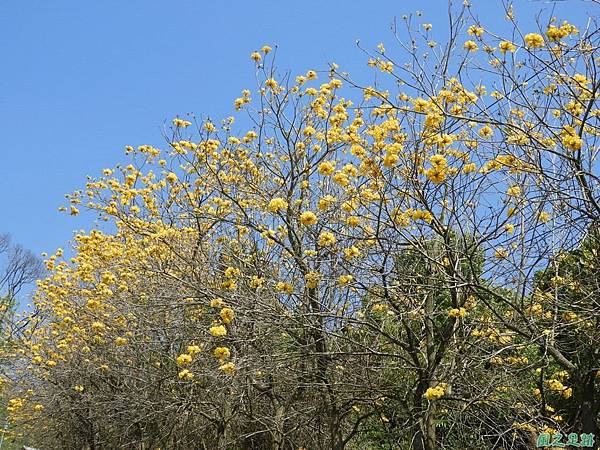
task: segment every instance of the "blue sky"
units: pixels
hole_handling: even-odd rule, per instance
[[[93,217],[86,214],[73,218],[56,211],[64,203],[64,195],[84,185],[86,175],[93,175],[124,160],[122,148],[126,145],[163,145],[160,129],[165,121],[188,112],[207,113],[217,120],[231,114],[233,100],[245,88],[255,88],[251,52],[265,44],[278,45],[277,65],[282,72],[303,73],[310,69],[325,69],[332,60],[355,76],[367,75],[366,56],[354,45],[357,38],[368,49],[383,41],[390,51],[394,46],[390,25],[395,16],[422,10],[420,21],[434,24],[434,38],[442,43],[447,21],[447,0],[346,1],[196,0],[108,0],[83,2],[67,0],[3,0],[0,5],[0,51],[3,69],[0,78],[0,121],[2,128],[0,175],[0,232],[9,232],[15,240],[37,253],[67,246],[74,229],[91,228]],[[515,11],[524,29],[533,28],[536,11],[556,7],[555,15],[581,26],[592,5],[582,0],[564,0],[554,5],[543,1],[515,0]],[[500,0],[472,0],[475,9],[485,26],[501,28],[504,23]]]

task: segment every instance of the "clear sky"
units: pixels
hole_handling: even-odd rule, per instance
[[[123,160],[124,145],[164,145],[160,131],[164,122],[189,112],[207,113],[217,120],[232,114],[232,102],[244,88],[255,88],[253,65],[248,55],[265,44],[278,47],[277,65],[282,72],[304,73],[309,69],[325,69],[332,60],[355,76],[367,73],[366,56],[354,45],[358,38],[364,47],[373,48],[382,41],[390,51],[394,40],[389,27],[394,17],[422,10],[420,21],[434,24],[433,38],[442,43],[447,22],[447,0],[306,0],[302,1],[270,0],[112,0],[90,1],[56,0],[4,0],[0,2],[0,122],[2,131],[0,155],[0,232],[12,233],[13,239],[37,253],[67,246],[74,229],[91,227],[92,216],[84,214],[75,218],[56,211],[64,203],[64,194],[84,186],[86,175],[95,175]],[[555,8],[555,15],[583,27],[589,11],[598,8],[583,0],[567,0],[556,2],[514,0],[515,10],[523,29],[533,28],[536,11]],[[502,28],[505,19],[500,0],[471,0],[484,26]]]

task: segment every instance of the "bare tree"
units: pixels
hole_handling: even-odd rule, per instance
[[[43,271],[43,267],[40,260],[30,251],[17,244],[12,244],[9,234],[0,234],[0,297],[11,302],[12,302],[22,289],[42,275]]]

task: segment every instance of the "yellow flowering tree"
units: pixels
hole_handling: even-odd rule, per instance
[[[368,65],[382,74],[376,85],[362,84],[332,64],[328,71],[310,71],[296,77],[278,76],[268,45],[250,55],[260,79],[256,93],[245,89],[234,102],[234,110],[248,112],[249,121],[234,116],[218,121],[193,116],[173,119],[164,148],[147,145],[125,147],[127,163],[105,171],[69,197],[71,215],[88,208],[109,224],[111,232],[95,229],[74,236],[74,258],[65,261],[60,251],[45,261],[50,276],[38,282],[36,305],[17,351],[8,406],[14,431],[57,447],[121,447],[134,444],[148,448],[418,448],[524,448],[539,432],[595,432],[598,423],[561,417],[559,400],[573,397],[566,373],[576,364],[553,330],[585,330],[595,344],[598,314],[594,308],[562,308],[558,317],[534,274],[564,249],[578,245],[589,226],[600,219],[596,153],[597,119],[596,31],[549,19],[546,29],[521,33],[510,9],[505,12],[514,32],[509,39],[484,28],[467,3],[454,13],[449,42],[442,49],[431,38],[432,24],[417,25],[407,15],[403,36],[416,44],[396,55],[382,45],[368,55]],[[548,405],[546,392],[551,392],[557,406]],[[557,272],[554,287],[564,285]]]

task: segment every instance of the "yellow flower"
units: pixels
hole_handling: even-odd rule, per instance
[[[427,177],[435,184],[439,184],[444,182],[446,178],[446,171],[437,167],[429,168],[426,172]]]
[[[319,164],[318,169],[319,174],[324,175],[322,176],[327,176],[331,175],[334,171],[335,167],[333,163],[329,161],[326,161]]]
[[[229,362],[219,366],[219,370],[229,375],[231,375],[235,372],[235,368],[236,369],[234,364],[230,362]]]
[[[236,289],[237,285],[235,281],[230,279],[231,280],[226,280],[221,283],[221,286],[223,289],[234,290]]]
[[[361,256],[361,253],[359,249],[355,246],[350,246],[352,247],[346,248],[344,250],[344,256],[346,259],[350,259],[357,258]]]
[[[468,174],[475,171],[476,169],[476,164],[474,163],[468,163],[463,167],[462,171],[464,174]]]
[[[261,49],[261,50],[265,55],[271,52],[272,48],[268,45],[264,45]]]
[[[97,321],[92,323],[91,328],[94,332],[100,332],[104,330],[105,330],[106,327],[104,323]]]
[[[494,255],[497,259],[506,259],[509,255],[509,254],[508,250],[502,247],[500,247],[495,250]]]
[[[191,122],[177,118],[173,119],[172,123],[177,127],[185,128],[191,125]]]
[[[227,332],[226,328],[222,325],[216,325],[209,328],[209,331],[212,336],[219,337],[224,336],[228,333]]]
[[[290,283],[279,281],[281,282],[276,283],[276,290],[280,292],[285,292],[289,294],[293,293],[293,287]]]
[[[340,286],[344,286],[352,282],[354,278],[352,275],[346,274],[348,275],[342,275],[338,278],[338,282]]]
[[[265,278],[254,275],[251,279],[249,284],[251,288],[257,289],[263,286],[265,282]]]
[[[259,62],[262,58],[260,54],[260,53],[256,52],[256,51],[251,54],[251,59],[255,61],[255,62]]]
[[[335,245],[334,244],[336,243],[336,239],[333,233],[325,231],[325,232],[320,233],[319,237],[318,238],[318,245],[322,247]]]
[[[347,174],[343,172],[339,171],[338,170],[333,177],[334,182],[340,185],[341,186],[347,186],[349,183],[349,178]]]
[[[82,385],[75,385],[73,389],[77,392],[81,393],[82,392],[84,391],[84,386]]]
[[[306,273],[305,277],[306,285],[309,289],[313,289],[317,287],[321,279],[321,275],[319,272],[313,271],[309,271],[311,272]]]
[[[328,210],[331,205],[336,202],[336,198],[331,195],[327,195],[321,198],[320,198],[318,202],[318,206],[319,210],[323,211]]]
[[[480,37],[483,35],[484,31],[484,30],[482,27],[474,25],[472,25],[467,29],[467,33],[470,35]]]
[[[384,158],[383,163],[385,167],[391,167],[395,166],[398,162],[399,161],[399,157],[397,154],[393,153],[387,153],[385,157]]]
[[[507,193],[508,196],[520,196],[522,191],[520,187],[516,185],[515,185],[508,188]]]
[[[272,212],[278,212],[287,208],[289,206],[288,205],[287,201],[282,198],[278,197],[273,199],[269,202],[268,209]]]
[[[235,315],[233,310],[230,308],[225,307],[227,308],[223,308],[220,312],[220,316],[222,320],[225,324],[230,324],[233,320]]]
[[[350,148],[351,154],[357,157],[358,158],[363,158],[366,154],[366,150],[361,146],[357,144],[353,144]]]
[[[578,136],[573,128],[567,125],[561,134],[562,138],[561,141],[564,147],[572,151],[576,151],[581,149],[583,144],[583,140]]]
[[[214,356],[221,360],[222,360],[226,359],[230,357],[230,350],[226,347],[216,347],[214,351]]]
[[[551,217],[549,213],[544,211],[540,213],[538,217],[540,221],[540,222],[545,223],[549,221]]]
[[[209,121],[203,124],[203,127],[206,131],[211,132],[211,133],[216,131],[216,127],[215,126],[212,122]]]
[[[166,179],[169,183],[174,184],[178,179],[177,175],[175,173],[171,172],[167,174]]]
[[[316,132],[315,128],[309,125],[304,128],[303,133],[304,136],[309,137],[315,134]]]
[[[445,392],[445,387],[441,384],[437,386],[432,388],[428,388],[424,394],[423,397],[424,397],[428,400],[436,400],[444,396]]]
[[[270,78],[265,81],[265,85],[273,90],[277,88],[278,84],[276,80],[272,78]]]
[[[176,361],[179,366],[185,366],[191,363],[192,361],[192,357],[190,354],[184,353],[185,354],[180,354],[176,359]]]
[[[468,51],[474,51],[478,50],[478,46],[475,42],[471,40],[467,40],[464,44],[463,47]]]
[[[543,47],[544,45],[544,40],[542,36],[540,34],[536,33],[529,33],[524,36],[525,44],[526,42],[527,47],[532,48],[536,48]]]
[[[516,45],[509,41],[501,41],[498,46],[500,50],[503,54],[507,52],[514,52],[516,49]]]
[[[303,225],[307,226],[316,224],[318,219],[315,213],[311,211],[306,211],[300,214],[300,221]]]
[[[462,308],[454,308],[449,311],[448,315],[453,318],[457,318],[466,316],[467,312],[466,309],[461,307]]]
[[[187,347],[187,353],[192,356],[197,354],[201,352],[201,347],[197,345],[191,345]]]
[[[122,337],[117,337],[115,340],[115,345],[120,346],[126,345],[128,342],[128,340],[126,338]]]
[[[306,77],[308,80],[312,80],[317,79],[317,74],[314,70],[310,70],[306,73]]]
[[[443,168],[447,166],[447,161],[446,159],[443,155],[439,154],[433,154],[429,159],[432,164],[436,167],[439,168]]]
[[[550,25],[545,34],[546,34],[550,41],[554,42],[558,42],[563,38],[567,36],[568,36],[569,32],[566,28],[560,27],[561,28],[554,26],[556,25]]]
[[[505,231],[510,234],[512,234],[514,232],[514,228],[515,228],[513,224],[506,224],[504,227]]]
[[[224,275],[228,278],[232,278],[240,274],[240,270],[234,267],[231,266],[226,269],[225,268]],[[222,299],[218,299],[214,299],[214,301],[218,301],[220,300],[222,303]],[[211,306],[213,306],[212,303]]]
[[[478,133],[481,137],[486,138],[492,137],[494,133],[492,129],[492,128],[486,125],[486,126],[483,127],[479,129]]]
[[[179,379],[180,379],[187,381],[191,381],[194,377],[194,373],[187,369],[182,369],[178,374]]]
[[[344,201],[341,205],[341,209],[346,212],[349,213],[353,211],[356,207],[356,202],[352,201]]]
[[[210,306],[214,308],[217,308],[222,306],[224,302],[223,301],[221,298],[214,298],[216,299],[212,299],[210,303]]]
[[[103,305],[97,300],[93,298],[92,298],[88,300],[86,304],[88,308],[92,309],[96,309],[101,307],[99,306]]]
[[[346,224],[351,227],[355,227],[359,225],[360,223],[360,218],[356,216],[348,216],[346,220]]]
[[[550,390],[559,392],[565,390],[566,388],[559,380],[553,379],[551,379],[546,381],[547,385]]]

